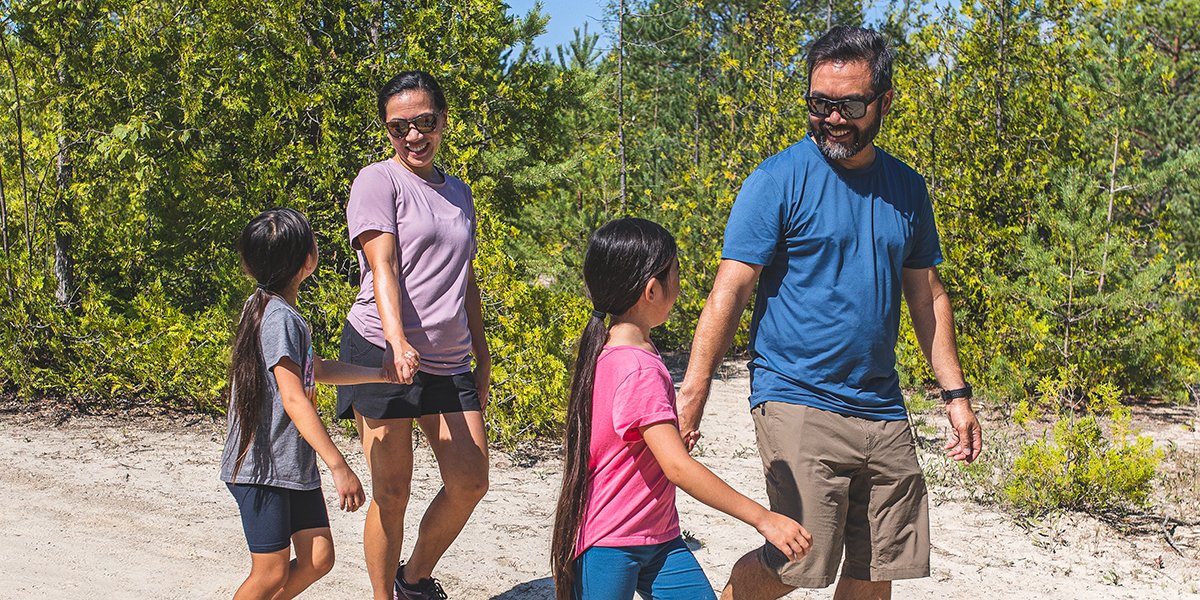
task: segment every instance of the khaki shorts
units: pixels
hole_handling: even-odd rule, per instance
[[[759,560],[789,586],[810,588],[826,587],[835,581],[845,548],[842,575],[858,580],[879,581],[925,577],[931,572],[927,491],[907,421],[874,421],[789,403],[767,401],[751,410],[763,464],[771,510],[797,519],[813,537],[811,553],[793,563],[769,543],[759,550]]]

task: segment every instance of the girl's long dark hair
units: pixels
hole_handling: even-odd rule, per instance
[[[229,372],[230,391],[232,399],[230,407],[239,423],[238,453],[233,472],[235,478],[247,454],[254,435],[260,424],[267,387],[267,374],[264,370],[260,331],[263,314],[272,294],[278,294],[292,282],[317,248],[310,224],[303,214],[289,208],[275,208],[259,214],[243,229],[238,246],[242,269],[257,282],[255,290],[245,303],[235,335]]]
[[[571,384],[564,436],[564,470],[562,486],[557,504],[551,551],[551,560],[557,600],[571,600],[575,582],[574,563],[576,546],[590,488],[590,430],[592,423],[592,398],[597,360],[609,336],[604,315],[622,315],[636,304],[651,277],[665,282],[677,254],[675,238],[665,229],[652,221],[635,218],[624,218],[606,224],[592,235],[584,262],[584,279],[594,310],[580,338]]]

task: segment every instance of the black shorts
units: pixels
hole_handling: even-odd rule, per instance
[[[412,384],[391,384],[381,383],[338,386],[337,397],[337,419],[354,419],[356,411],[365,417],[375,419],[417,418],[425,415],[477,411],[482,410],[473,372],[451,375],[436,375],[418,371],[414,376]],[[381,367],[384,349],[368,341],[349,323],[345,323],[341,334],[339,359],[343,362],[370,367]]]
[[[245,536],[251,553],[271,553],[290,547],[292,534],[306,529],[329,528],[329,518],[321,489],[305,490],[294,490],[275,486],[227,483],[227,487],[238,503]]]

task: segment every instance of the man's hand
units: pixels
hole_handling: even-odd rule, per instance
[[[955,460],[971,463],[980,455],[982,448],[982,433],[980,424],[970,404],[970,398],[959,398],[951,401],[946,406],[948,419],[952,428],[948,442],[944,447],[948,456]]]
[[[701,391],[692,391],[685,388],[681,388],[677,401],[680,432],[684,445],[688,452],[692,451],[700,438],[699,426],[708,394],[708,388]]]

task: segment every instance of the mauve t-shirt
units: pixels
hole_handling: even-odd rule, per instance
[[[674,387],[669,373],[659,355],[634,346],[605,347],[597,361],[592,398],[592,421],[589,464],[590,482],[587,506],[577,539],[576,555],[593,546],[612,547],[655,545],[680,537],[680,528],[675,503],[675,486],[667,477],[641,435],[640,428],[662,422],[677,422]]]
[[[365,232],[377,231],[396,235],[403,328],[407,340],[420,354],[420,370],[437,375],[461,374],[471,369],[471,339],[465,306],[469,269],[476,251],[476,217],[470,188],[460,179],[445,174],[443,183],[437,184],[426,181],[391,158],[364,167],[353,182],[346,210],[350,242],[357,252],[362,275],[360,291],[349,311],[347,320],[364,338],[380,347],[386,346],[375,297],[373,273],[363,254],[358,237]]]

